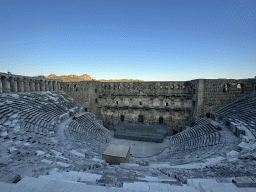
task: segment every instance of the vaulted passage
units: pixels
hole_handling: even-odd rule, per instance
[[[139,122],[143,122],[143,116],[141,115],[139,115]]]
[[[159,119],[159,124],[163,124],[163,118],[161,116]]]

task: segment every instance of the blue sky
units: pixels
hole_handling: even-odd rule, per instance
[[[229,0],[118,0],[17,0],[0,0],[0,72],[9,72],[16,74],[29,76],[54,74],[59,75],[66,75],[73,74],[77,75],[88,74],[94,79],[139,79],[147,81],[183,81],[202,78],[209,79],[225,78],[230,79],[254,78],[256,62],[256,38],[255,17],[256,1],[243,0],[237,1]]]

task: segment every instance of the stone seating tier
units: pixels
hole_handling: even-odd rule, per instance
[[[46,134],[50,131],[43,129],[48,129],[53,130],[54,127],[49,124],[49,123],[54,121],[62,114],[66,112],[71,108],[77,107],[78,108],[80,107],[77,103],[63,92],[62,91],[48,92],[22,93],[5,93],[0,95],[1,104],[0,105],[0,125],[2,125],[0,132],[1,136],[5,138],[9,136],[15,137],[16,134],[23,134],[27,131],[35,131],[42,134]],[[16,133],[12,132],[12,127],[16,127]],[[16,119],[16,122],[13,120]]]
[[[216,120],[220,122],[221,121],[223,117],[226,121],[228,118],[230,122],[234,122],[240,120],[245,122],[246,123],[252,122],[256,123],[255,117],[256,117],[255,113],[254,112],[256,109],[256,92],[252,92],[254,93],[249,94],[242,98],[218,110],[212,115],[213,120]]]
[[[175,151],[186,150],[190,149],[199,148],[207,146],[216,145],[220,143],[220,134],[217,130],[215,126],[211,124],[208,120],[203,120],[204,124],[202,123],[201,125],[197,125],[188,130],[186,130],[175,135],[170,138],[170,144],[171,148]]]
[[[76,132],[83,133],[85,137],[86,136],[92,137],[92,135],[100,141],[106,142],[110,135],[110,131],[108,130],[97,122],[94,118],[96,117],[90,114],[92,113],[84,113],[83,115],[79,115],[79,117],[78,117],[69,124],[69,126],[68,130],[71,132]]]

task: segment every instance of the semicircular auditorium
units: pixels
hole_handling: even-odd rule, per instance
[[[103,82],[95,81],[63,82],[58,79],[48,79],[43,76],[33,77],[23,76],[0,72],[0,191],[73,191],[154,191],[256,191],[256,145],[255,141],[256,133],[256,78],[242,79],[199,79],[188,81],[135,82]]]

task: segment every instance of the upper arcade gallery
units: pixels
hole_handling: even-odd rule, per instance
[[[19,92],[39,91],[55,91],[60,90],[61,87],[60,83],[62,82],[61,80],[51,79],[47,79],[43,77],[38,77],[38,78],[22,76],[9,74],[4,73],[0,73],[0,93]]]

